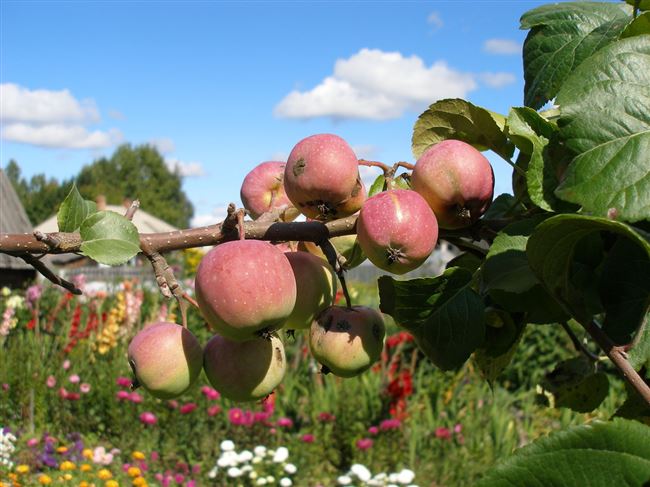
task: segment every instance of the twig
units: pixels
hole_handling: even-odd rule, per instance
[[[345,271],[339,259],[339,257],[344,260],[343,258],[329,240],[326,238],[316,243],[321,249],[325,255],[329,263],[335,271],[341,284],[342,289],[348,309],[352,307],[352,302],[347,287],[344,275]]]
[[[629,362],[625,347],[615,345],[609,337],[594,320],[586,324],[580,323],[606,354],[623,375],[625,379],[640,395],[650,407],[650,387],[633,368]]]
[[[135,199],[131,204],[127,210],[124,216],[129,220],[131,221],[133,218],[140,205],[140,204],[139,200]]]
[[[464,250],[468,251],[477,255],[482,258],[487,254],[488,250],[481,246],[477,245],[470,241],[465,240],[461,238],[455,237],[446,237],[440,238],[445,240],[454,245]]]
[[[568,335],[577,351],[581,352],[587,356],[590,360],[595,361],[599,361],[599,356],[590,351],[578,338],[570,327],[567,322],[560,322],[562,327]]]
[[[245,210],[241,209],[236,212],[239,240],[244,240],[245,238],[245,231],[244,222]]]
[[[81,295],[83,292],[72,283],[58,276],[51,270],[39,259],[29,254],[21,255],[19,257],[32,266],[46,278],[55,284],[60,286],[71,292],[72,294]]]
[[[200,309],[198,304],[197,301],[188,294],[185,292],[183,292],[182,297],[194,307],[197,309]]]
[[[358,160],[359,165],[370,167],[377,167],[381,168],[385,176],[393,176],[395,168],[392,168],[386,164],[378,161],[370,161],[363,159]]]
[[[415,165],[408,163],[404,161],[399,161],[394,164],[393,169],[395,171],[400,167],[410,171],[414,170],[415,166]]]
[[[41,241],[48,245],[52,250],[56,250],[60,245],[61,241],[56,237],[51,234],[45,234],[37,230],[36,229],[33,233],[37,240]]]

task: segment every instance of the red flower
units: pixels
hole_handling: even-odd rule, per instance
[[[179,412],[182,414],[188,414],[195,410],[198,406],[194,403],[187,403],[180,407]]]
[[[451,432],[448,428],[444,427],[440,427],[435,429],[435,436],[440,439],[449,440],[451,437]]]

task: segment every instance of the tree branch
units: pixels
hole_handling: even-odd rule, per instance
[[[36,257],[30,254],[18,255],[22,259],[27,263],[31,265],[46,278],[55,284],[60,286],[71,292],[72,294],[81,295],[83,292],[72,283],[58,276],[51,270],[40,260]]]
[[[572,342],[576,350],[584,354],[591,360],[595,362],[599,360],[599,356],[590,351],[579,339],[575,334],[568,324],[568,323],[563,321],[564,322],[559,323],[568,335]]]

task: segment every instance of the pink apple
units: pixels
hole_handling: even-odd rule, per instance
[[[341,206],[345,213],[351,210],[345,204],[352,198],[356,198],[358,194],[358,160],[352,149],[341,137],[331,134],[317,134],[301,140],[291,151],[285,168],[284,181],[286,194],[297,209],[308,217],[323,220],[335,219],[341,216]]]
[[[271,210],[286,207],[284,217],[284,221],[290,221],[296,218],[299,213],[293,206],[289,200],[285,192],[283,183],[284,171],[286,163],[277,161],[268,161],[260,164],[247,174],[243,181],[240,193],[241,199],[245,208],[249,211],[254,219]]]
[[[456,229],[470,226],[486,212],[492,202],[494,185],[494,174],[489,161],[477,150],[467,143],[457,140],[445,140],[428,148],[417,161],[411,177],[412,188],[423,196],[435,213],[441,228],[448,229]]]
[[[364,253],[373,264],[382,269],[395,274],[403,274],[420,266],[428,257],[436,245],[438,234],[438,227],[435,215],[423,197],[414,191],[397,189],[379,193],[371,197],[364,203],[357,221],[357,234],[359,243]]]
[[[268,242],[255,240],[239,240],[218,245],[205,255],[198,267],[195,282],[196,298],[204,318],[219,334],[234,340],[248,340],[263,334],[280,328],[293,310],[296,299],[296,283],[290,263],[284,253]]]

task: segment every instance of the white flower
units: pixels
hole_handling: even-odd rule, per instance
[[[398,481],[398,477],[399,477],[398,473],[391,473],[388,477],[388,481],[391,483],[397,483]]]
[[[240,452],[238,456],[238,460],[240,463],[244,463],[249,461],[253,459],[253,455],[249,450],[245,450],[241,452]]]
[[[215,479],[217,475],[218,471],[218,470],[217,466],[209,471],[208,476],[211,479]]]
[[[410,484],[413,480],[415,477],[415,473],[412,471],[408,469],[404,469],[398,473],[397,481],[402,484]]]
[[[257,472],[255,472],[254,470],[250,472],[248,476],[250,480],[255,480],[258,476]]]
[[[296,473],[297,472],[297,468],[294,464],[290,463],[284,466],[284,471],[289,474],[292,475]]]
[[[262,457],[266,454],[267,448],[264,446],[256,446],[253,451],[256,456]]]
[[[252,460],[251,463],[254,464],[258,464],[262,462],[263,458],[259,456],[255,456]]]
[[[227,475],[230,477],[236,478],[241,476],[242,475],[242,471],[239,468],[235,467],[230,467],[227,472]]]
[[[270,483],[270,484],[275,482],[275,478],[272,476],[270,475],[266,477],[267,482]]]
[[[362,464],[355,464],[351,466],[350,472],[357,476],[361,481],[366,482],[371,479],[372,475],[370,471]]]
[[[250,465],[246,465],[241,468],[241,469],[243,473],[247,473],[253,471],[253,467]]]
[[[222,451],[230,451],[234,450],[235,446],[233,441],[229,440],[225,440],[221,442],[220,447]]]
[[[266,485],[267,483],[267,479],[262,477],[257,480],[256,485]]]
[[[337,477],[337,483],[340,485],[350,485],[352,481],[352,480],[349,476],[345,475],[344,475]]]
[[[223,468],[232,466],[231,461],[230,459],[224,457],[220,457],[217,461],[217,466]]]
[[[290,487],[293,485],[292,480],[286,477],[284,477],[280,479],[279,483],[281,487]]]
[[[286,461],[289,455],[289,450],[285,447],[279,447],[275,452],[273,458],[273,462],[276,463],[282,463]]]

